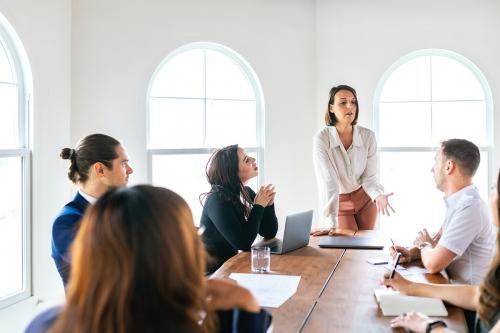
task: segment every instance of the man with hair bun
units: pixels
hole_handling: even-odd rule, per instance
[[[70,160],[70,165],[67,177],[79,188],[73,200],[66,204],[55,219],[52,229],[52,256],[65,287],[69,278],[71,263],[69,250],[79,227],[80,221],[87,206],[94,203],[101,195],[111,188],[127,186],[129,176],[134,170],[129,166],[127,153],[118,140],[103,134],[91,134],[80,140],[75,149],[69,148],[62,148],[60,158]]]

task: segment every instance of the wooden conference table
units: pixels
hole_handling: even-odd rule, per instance
[[[271,255],[271,274],[300,275],[301,279],[296,293],[279,308],[269,309],[273,315],[273,332],[279,333],[284,332],[404,332],[404,330],[391,330],[389,321],[395,317],[384,317],[373,295],[373,290],[380,286],[379,282],[385,270],[384,265],[371,265],[366,262],[367,258],[383,255],[383,250],[323,249],[318,247],[319,237],[310,237],[309,246],[281,255]],[[213,274],[213,277],[227,277],[233,272],[250,273],[250,252],[242,252],[229,260],[217,271]],[[463,311],[459,308],[446,305],[449,315],[443,318],[450,328],[458,332],[467,332]],[[447,283],[447,279],[440,274],[407,275],[407,278],[416,281],[438,283]],[[377,235],[376,231],[358,232],[355,236]]]

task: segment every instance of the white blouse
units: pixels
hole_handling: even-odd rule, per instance
[[[371,130],[354,124],[353,129],[353,140],[351,145],[346,151],[334,126],[326,126],[314,136],[313,145],[313,157],[320,198],[320,211],[323,215],[324,225],[331,228],[338,226],[339,194],[353,192],[362,186],[365,191],[373,200],[385,191],[378,181],[378,165],[376,139],[374,134]]]

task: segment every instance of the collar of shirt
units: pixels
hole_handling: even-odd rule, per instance
[[[459,204],[464,197],[468,195],[471,191],[477,191],[476,186],[472,184],[463,188],[447,197],[443,198],[447,206],[448,207],[452,208]]]
[[[86,193],[82,191],[84,190],[79,189],[78,191],[80,195],[92,205],[97,201],[97,198],[93,197]]]
[[[330,147],[336,147],[341,146],[342,143],[338,134],[337,130],[335,126],[329,126],[330,138]],[[362,145],[362,141],[359,132],[358,128],[355,124],[353,127],[353,137],[352,146],[359,147],[363,146]]]

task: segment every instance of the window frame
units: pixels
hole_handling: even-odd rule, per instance
[[[22,239],[23,260],[22,267],[23,272],[22,277],[22,288],[19,292],[7,295],[6,297],[0,298],[0,310],[32,296],[32,241],[31,232],[32,228],[31,205],[32,196],[31,187],[32,157],[31,148],[32,144],[31,140],[32,106],[32,77],[27,55],[23,46],[15,31],[6,19],[0,13],[0,47],[4,48],[6,54],[14,74],[14,82],[2,82],[5,84],[15,84],[18,89],[18,104],[19,148],[7,149],[0,149],[0,158],[15,157],[21,157],[22,197],[21,199]]]
[[[179,54],[193,50],[213,51],[221,53],[234,61],[247,77],[252,88],[255,94],[256,112],[256,146],[250,147],[240,146],[250,153],[256,153],[259,172],[257,179],[257,184],[260,184],[264,178],[264,173],[265,135],[264,101],[263,94],[260,82],[255,72],[248,62],[239,54],[233,50],[223,45],[211,42],[193,42],[180,47],[176,49],[165,57],[156,68],[149,82],[146,97],[146,115],[147,119],[146,124],[147,162],[147,176],[149,183],[152,183],[153,156],[168,155],[199,154],[211,154],[221,147],[176,148],[150,148],[150,108],[151,90],[157,75],[164,65]],[[203,99],[205,105],[204,116],[204,138],[206,135],[206,95]],[[204,64],[204,76],[206,73],[206,68]]]
[[[450,58],[460,63],[470,70],[478,80],[483,90],[484,94],[486,117],[486,128],[487,146],[478,146],[480,152],[486,152],[488,157],[487,175],[488,179],[488,187],[490,189],[495,180],[493,157],[493,136],[494,132],[493,123],[493,99],[490,87],[482,71],[471,61],[465,57],[453,51],[442,49],[422,49],[407,54],[400,58],[386,70],[377,84],[373,101],[373,121],[375,134],[379,135],[380,126],[379,117],[380,113],[381,93],[388,79],[393,73],[397,69],[402,65],[416,58],[424,56],[430,56],[432,65],[432,56],[441,56]],[[378,146],[378,152],[436,152],[441,147],[423,146],[419,147],[411,146],[384,147]],[[431,109],[432,111],[432,94],[431,96]],[[430,77],[432,81],[432,67]]]

